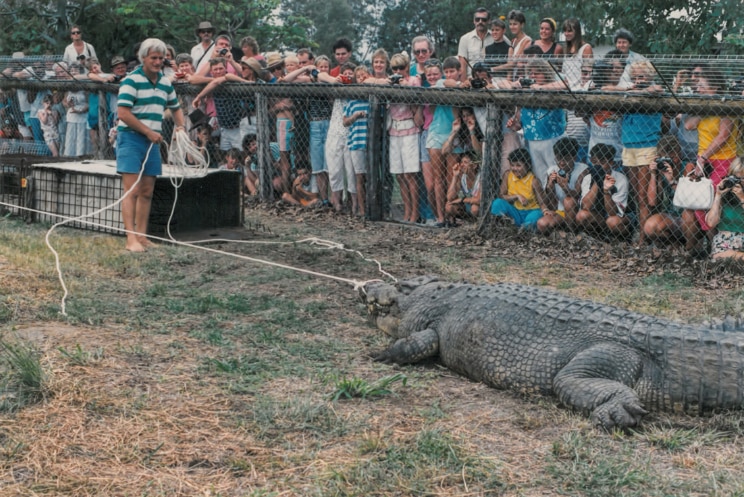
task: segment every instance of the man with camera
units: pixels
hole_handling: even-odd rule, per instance
[[[197,66],[196,76],[206,76],[210,69],[210,60],[223,57],[226,62],[226,69],[228,74],[242,75],[242,69],[239,62],[233,59],[231,38],[225,34],[221,34],[216,37],[212,52],[206,55]],[[199,84],[197,81],[193,84]]]
[[[70,32],[71,34],[72,43],[66,47],[63,56],[63,61],[67,62],[70,65],[76,62],[85,67],[86,59],[97,58],[95,50],[93,46],[82,39],[82,32],[80,27],[76,25],[73,25]]]

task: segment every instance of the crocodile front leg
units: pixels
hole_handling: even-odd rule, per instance
[[[375,361],[387,363],[408,364],[414,363],[429,357],[436,356],[439,352],[439,337],[437,332],[432,329],[425,329],[425,330],[413,333],[409,336],[398,340],[387,349],[372,357]]]
[[[636,351],[623,345],[606,343],[595,345],[577,354],[553,379],[553,388],[562,403],[591,415],[592,420],[598,425],[608,430],[616,426],[625,428],[637,425],[647,412],[642,406],[637,394],[629,385],[635,385],[642,371],[642,359]]]

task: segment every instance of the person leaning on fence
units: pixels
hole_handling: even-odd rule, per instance
[[[718,230],[712,241],[711,248],[711,255],[714,260],[719,259],[732,258],[740,260],[744,259],[744,164],[739,157],[730,163],[727,178],[717,185],[713,204],[707,213],[705,220],[707,225]]]
[[[453,121],[451,133],[445,142],[442,146],[442,153],[446,158],[450,154],[454,154],[458,156],[462,153],[472,151],[482,156],[483,134],[478,124],[472,107],[463,107],[459,109],[459,116]]]
[[[331,194],[330,200],[334,209],[339,213],[343,208],[343,197],[344,189],[348,192],[352,202],[352,212],[357,212],[356,181],[351,156],[351,152],[347,144],[348,140],[349,129],[344,123],[344,107],[348,104],[348,99],[336,98],[334,102],[325,147],[325,159],[327,164]],[[346,61],[341,67],[339,74],[334,77],[334,83],[340,84],[344,81],[353,81],[355,64]]]
[[[122,175],[122,186],[126,196],[121,203],[122,218],[127,234],[126,249],[133,252],[143,252],[152,244],[146,237],[151,204],[156,178],[163,171],[159,147],[163,140],[161,130],[163,115],[166,108],[171,110],[177,131],[184,129],[184,117],[171,82],[159,73],[167,50],[164,42],[151,38],[141,43],[138,55],[142,65],[121,82],[118,101],[119,130],[117,136],[117,172]]]
[[[696,129],[698,133],[698,151],[695,172],[698,176],[708,175],[715,187],[725,177],[732,162],[737,157],[737,144],[741,134],[734,118],[723,116],[689,116],[684,123],[687,130]],[[696,93],[707,97],[723,94],[725,89],[725,79],[719,71],[706,67],[696,79]],[[703,229],[707,231],[708,227],[705,223],[704,212],[700,211],[696,214]],[[709,164],[710,172],[706,171],[706,164]]]
[[[347,143],[355,176],[356,186],[356,208],[352,214],[362,217],[365,215],[366,195],[366,177],[367,169],[366,164],[368,129],[368,117],[370,110],[369,100],[349,100],[344,107],[343,125],[349,128]],[[369,75],[367,67],[360,64],[354,71],[354,82],[361,85]]]
[[[623,61],[625,65],[623,73],[620,79],[620,85],[626,88],[630,87],[632,83],[632,80],[630,72],[630,67],[633,63],[647,60],[645,57],[631,50],[634,39],[633,34],[628,30],[624,28],[620,28],[613,34],[613,41],[616,50],[620,52]]]
[[[548,168],[556,162],[553,153],[553,145],[564,134],[566,127],[566,111],[560,108],[554,109],[527,107],[522,107],[517,110],[514,120],[518,122],[523,131],[525,140],[532,158],[533,172],[543,185],[546,181]],[[555,80],[555,73],[545,59],[532,59],[527,65],[528,76],[533,81],[526,88],[537,90],[562,88],[563,82]],[[531,52],[532,47],[526,51]]]
[[[478,219],[481,197],[481,182],[479,157],[473,150],[460,154],[458,160],[453,169],[453,176],[448,189],[446,209],[446,223],[451,226],[456,226],[456,218],[466,219]]]
[[[536,224],[539,232],[547,234],[556,229],[564,227],[575,231],[576,225],[576,216],[578,212],[581,195],[581,187],[584,177],[589,174],[588,165],[577,161],[580,147],[576,138],[563,137],[557,141],[553,147],[556,163],[548,169],[548,174],[544,194],[546,210]]]
[[[661,135],[662,113],[624,113],[621,128],[621,138],[623,146],[622,159],[623,166],[627,168],[628,176],[632,198],[636,202],[639,226],[643,227],[648,217],[647,192],[649,179],[648,165],[656,156],[656,147]],[[650,94],[663,92],[663,88],[654,82],[655,70],[652,64],[646,60],[634,62],[629,67],[631,82],[629,86],[624,86],[622,80],[617,88],[611,90],[620,90],[630,93]],[[645,243],[645,233],[641,228],[638,243],[641,245]]]
[[[445,227],[446,190],[450,182],[452,171],[457,159],[453,156],[445,155],[442,151],[442,147],[451,133],[453,123],[456,117],[454,107],[446,105],[437,105],[434,110],[432,119],[428,132],[426,146],[428,150],[432,168],[434,192],[433,198],[429,195],[429,203],[434,209],[437,227]],[[468,82],[462,83],[460,79],[460,64],[458,59],[454,57],[447,57],[441,67],[437,64],[432,64],[426,67],[427,80],[439,88],[452,88],[468,86]],[[446,79],[441,79],[443,72]]]
[[[628,198],[628,178],[616,168],[614,146],[601,143],[594,146],[590,151],[590,161],[599,168],[584,176],[581,185],[581,192],[580,209],[576,217],[576,223],[579,228],[600,235],[607,235],[628,236],[632,227],[631,222],[626,213]]]
[[[537,222],[547,209],[544,200],[543,190],[540,180],[531,172],[532,160],[528,149],[520,148],[510,153],[509,158],[511,170],[504,174],[501,181],[500,196],[491,203],[490,213],[498,218],[507,218],[512,220],[517,227],[534,228]]]
[[[47,93],[43,98],[43,107],[37,112],[37,116],[41,124],[44,140],[52,154],[53,158],[59,156],[60,138],[58,125],[60,116],[54,108],[53,110],[54,100],[52,93]]]
[[[399,184],[404,211],[404,222],[414,223],[418,222],[419,214],[418,174],[420,170],[419,143],[419,131],[423,123],[422,106],[407,104],[395,103],[388,106],[387,113],[387,126],[389,138],[389,161],[390,173],[396,177]],[[406,53],[402,52],[392,56],[390,64],[394,74],[383,84],[420,87],[420,78],[410,76],[410,59]]]
[[[422,83],[421,87],[430,87],[425,77],[425,65],[427,61],[433,57],[434,51],[434,47],[430,39],[427,36],[421,35],[413,38],[411,45],[411,52],[416,62],[410,65],[410,76],[419,76]]]
[[[650,178],[647,191],[647,203],[649,207],[649,216],[642,228],[648,240],[655,243],[679,245],[684,243],[687,250],[690,251],[696,248],[702,232],[695,217],[694,212],[689,210],[684,210],[674,207],[673,200],[679,179],[685,168],[681,158],[681,145],[675,136],[667,134],[661,137],[657,145],[657,157],[648,164]],[[692,165],[688,165],[687,169],[688,173]]]

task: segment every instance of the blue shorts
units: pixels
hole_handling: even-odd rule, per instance
[[[117,134],[116,157],[117,163],[117,173],[122,174],[139,174],[151,143],[145,136],[139,133],[130,131],[119,131]],[[162,174],[162,166],[160,152],[158,144],[153,144],[148,157],[147,162],[144,166],[144,176],[157,176]]]
[[[449,134],[440,134],[432,133],[430,129],[428,133],[427,132],[426,148],[433,149],[441,149],[443,145],[449,137]]]
[[[327,167],[325,159],[325,144],[329,127],[330,121],[326,120],[320,121],[310,121],[310,155],[312,170],[312,174],[316,174],[327,171]]]
[[[424,163],[425,162],[430,162],[430,159],[428,151],[426,147],[426,143],[428,134],[428,129],[420,131],[419,138],[419,150],[420,162]]]

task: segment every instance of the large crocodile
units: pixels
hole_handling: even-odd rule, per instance
[[[399,340],[374,358],[380,361],[405,364],[436,356],[450,369],[496,388],[556,395],[563,404],[588,414],[596,424],[606,428],[636,426],[649,409],[699,414],[706,411],[721,409],[739,409],[744,407],[744,333],[719,331],[686,325],[532,287],[514,284],[479,285],[445,283],[430,277],[423,277],[396,284],[372,283],[362,289],[362,295],[378,327]]]

